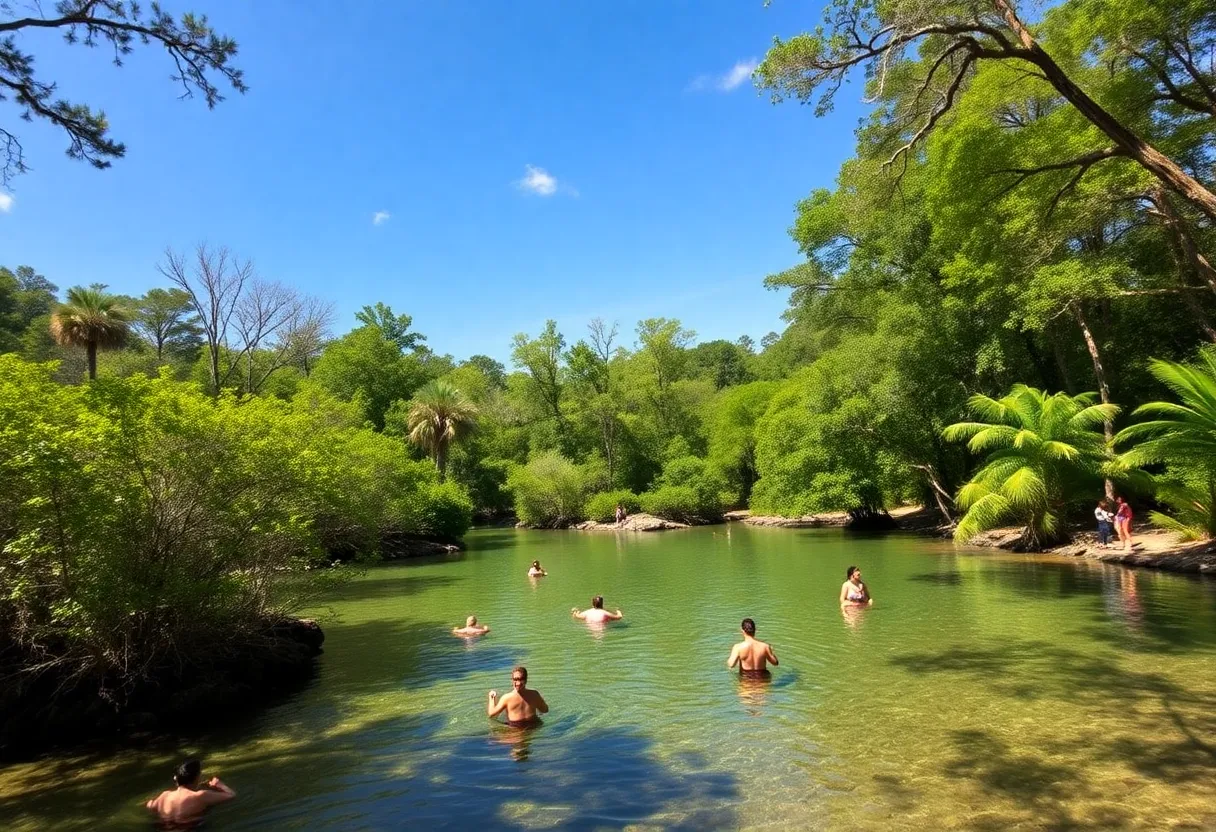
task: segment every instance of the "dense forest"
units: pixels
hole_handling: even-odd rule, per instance
[[[861,78],[873,107],[833,188],[813,190],[794,210],[790,232],[804,259],[763,284],[790,295],[784,327],[760,339],[698,341],[690,322],[655,317],[634,323],[591,319],[583,332],[560,332],[555,324],[513,337],[508,365],[482,354],[459,358],[434,353],[409,316],[369,297],[350,332],[335,333],[330,305],[258,274],[248,256],[217,247],[165,252],[142,297],[120,297],[75,275],[42,275],[35,263],[0,268],[0,615],[23,649],[131,679],[126,645],[155,643],[139,661],[158,662],[188,633],[187,621],[244,620],[297,608],[311,583],[274,580],[282,570],[377,553],[404,535],[454,540],[475,520],[512,516],[540,528],[611,518],[617,505],[687,522],[712,522],[733,506],[781,516],[842,509],[862,522],[906,502],[934,507],[962,540],[997,525],[1023,526],[1025,546],[1036,549],[1067,537],[1070,521],[1116,490],[1157,508],[1152,520],[1186,537],[1210,537],[1216,528],[1216,196],[1213,192],[1216,118],[1216,8],[1196,0],[1067,0],[1026,25],[1006,3],[856,3],[840,0],[816,33],[777,41],[755,75],[760,89],[829,111],[833,97]]]

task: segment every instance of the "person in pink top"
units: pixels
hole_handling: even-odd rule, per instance
[[[1133,513],[1130,506],[1123,497],[1116,498],[1117,506],[1115,514],[1115,525],[1118,538],[1123,544],[1124,551],[1133,547],[1131,528]]]

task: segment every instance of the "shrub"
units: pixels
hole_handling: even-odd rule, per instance
[[[454,482],[433,483],[422,495],[422,507],[418,524],[418,531],[426,535],[447,539],[459,538],[467,531],[471,523],[473,507],[471,499],[466,492]]]
[[[641,504],[638,496],[627,489],[620,489],[596,493],[587,500],[586,509],[586,514],[589,519],[601,522],[611,522],[615,520],[615,511],[618,504],[622,505],[629,513],[636,513],[641,510]]]
[[[689,486],[662,486],[654,490],[643,493],[640,497],[641,507],[646,512],[670,520],[687,523],[696,523],[712,518],[712,515],[707,516],[696,491]]]
[[[548,452],[511,471],[507,480],[507,486],[513,492],[516,514],[524,524],[545,528],[561,528],[585,519],[585,503],[583,474],[576,465],[556,452]]]

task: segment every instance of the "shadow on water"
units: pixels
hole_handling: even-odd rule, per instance
[[[466,540],[469,552],[476,552],[516,548],[520,545],[519,535],[513,529],[482,532],[469,536]]]
[[[1017,640],[989,649],[958,644],[939,651],[910,653],[895,657],[890,661],[914,675],[959,674],[987,686],[994,696],[1010,699],[1081,702],[1094,717],[1119,725],[1119,729],[1084,732],[1075,738],[1064,737],[1032,747],[1011,748],[1002,738],[983,730],[958,730],[952,738],[956,755],[942,769],[948,777],[972,782],[991,795],[1008,798],[1015,807],[1033,810],[1036,826],[1055,829],[1104,829],[1122,827],[1134,820],[1106,795],[1096,794],[1084,775],[1088,767],[1122,766],[1165,784],[1209,783],[1216,774],[1216,692],[1190,689],[1159,674],[1124,668],[1115,656],[1090,655],[1050,642]],[[1026,820],[994,802],[991,811],[969,821],[967,829],[1006,829]],[[1086,794],[1102,806],[1082,819],[1071,814],[1070,805]]]
[[[960,584],[962,580],[961,574],[957,572],[941,572],[939,573],[926,573],[909,576],[909,580],[924,583],[947,586],[955,586]]]
[[[319,603],[351,602],[412,596],[459,583],[463,578],[446,575],[427,575],[409,576],[402,566],[387,566],[375,567],[370,574],[338,585],[318,599]]]
[[[479,726],[474,734],[452,737],[437,736],[447,717],[435,713],[370,723],[340,735],[326,737],[282,755],[262,755],[234,767],[233,780],[238,783],[243,769],[260,784],[223,816],[225,829],[385,829],[409,827],[445,829],[624,828],[650,821],[669,829],[722,829],[736,825],[731,806],[740,793],[732,775],[710,771],[706,760],[680,756],[667,763],[655,756],[650,739],[624,726],[579,735],[571,718],[526,731],[513,731],[504,726]]]

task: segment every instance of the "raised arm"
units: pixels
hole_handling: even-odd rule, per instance
[[[571,613],[574,618],[584,619],[584,613],[577,608],[572,608]]]
[[[623,614],[619,608],[614,613],[610,613],[605,610],[605,615],[607,619],[614,620],[619,620],[623,618]]]
[[[217,777],[213,777],[208,784],[211,790],[203,792],[203,801],[208,805],[212,805],[228,801],[236,797],[236,792],[226,785]]]
[[[505,696],[502,700],[498,699],[496,691],[491,690],[488,695],[487,711],[488,717],[493,718],[504,711],[506,709]]]

